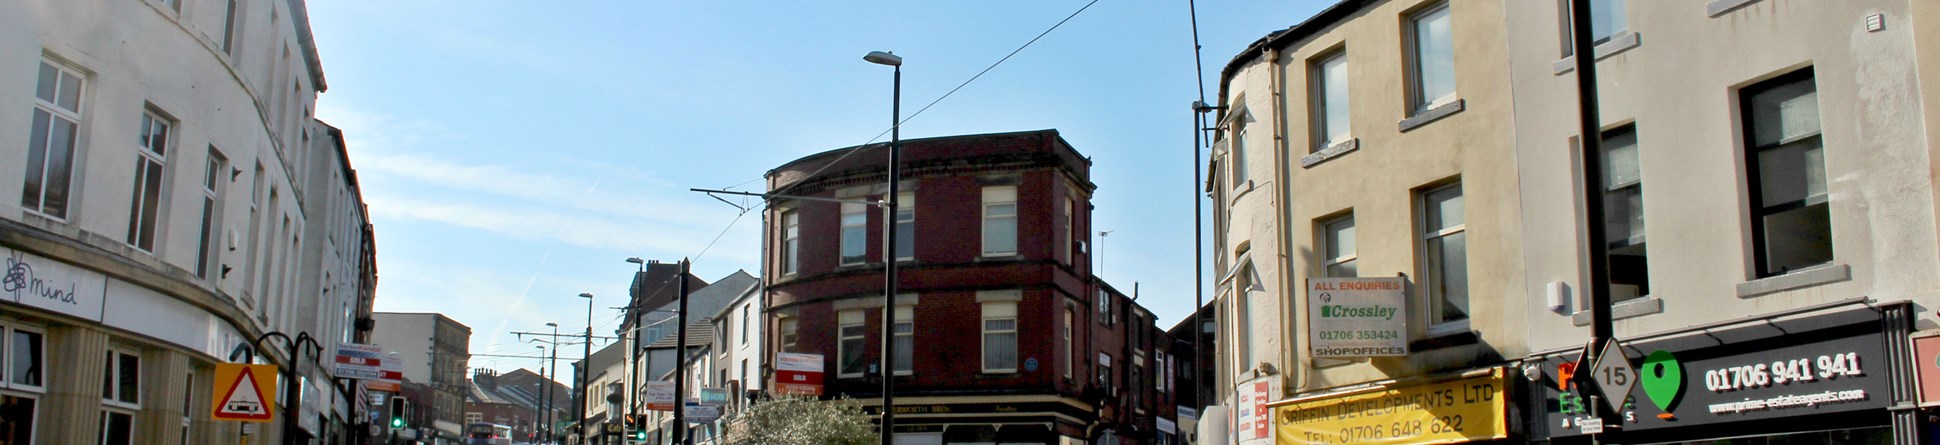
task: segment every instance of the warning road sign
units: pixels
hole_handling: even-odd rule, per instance
[[[216,366],[212,415],[212,419],[248,422],[271,422],[273,417],[277,369],[274,365],[260,365],[223,363]]]

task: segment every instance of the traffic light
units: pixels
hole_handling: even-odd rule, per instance
[[[390,427],[394,429],[401,429],[407,427],[406,419],[409,401],[405,398],[401,397],[393,397],[390,401]]]
[[[630,418],[630,422],[633,426],[633,439],[637,441],[643,441],[647,440],[647,432],[645,429],[647,419],[645,415],[640,415]]]

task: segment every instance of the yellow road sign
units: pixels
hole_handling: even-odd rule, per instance
[[[247,422],[271,422],[273,418],[277,373],[277,367],[273,365],[260,365],[223,363],[216,366],[212,415],[212,419]]]

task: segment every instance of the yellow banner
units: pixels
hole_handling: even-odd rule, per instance
[[[1425,385],[1396,388],[1323,399],[1303,401],[1274,406],[1276,444],[1409,444],[1456,443],[1507,437],[1505,380],[1502,368],[1496,368],[1490,375]]]

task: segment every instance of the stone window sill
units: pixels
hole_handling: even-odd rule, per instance
[[[1359,147],[1358,138],[1350,138],[1349,140],[1334,144],[1323,149],[1302,157],[1300,160],[1303,168],[1310,168],[1321,163],[1346,154],[1352,152],[1357,151]]]
[[[1707,5],[1707,16],[1713,18],[1717,17],[1743,6],[1759,0],[1712,0]]]
[[[1796,270],[1785,274],[1757,279],[1737,284],[1736,291],[1739,298],[1750,298],[1772,293],[1836,282],[1851,280],[1850,265],[1835,263]]]
[[[1406,132],[1421,126],[1459,112],[1465,108],[1465,100],[1457,99],[1445,104],[1415,114],[1398,122],[1400,132]]]
[[[1600,44],[1596,45],[1594,51],[1598,62],[1602,60],[1636,47],[1640,45],[1640,35],[1633,31],[1626,31]],[[1553,71],[1555,75],[1560,76],[1574,71],[1575,65],[1575,56],[1567,56],[1553,63]]]
[[[1663,300],[1653,296],[1646,296],[1612,304],[1612,320],[1619,320],[1664,312]],[[1572,325],[1577,326],[1587,326],[1593,322],[1591,312],[1587,311],[1578,311],[1572,314]]]

